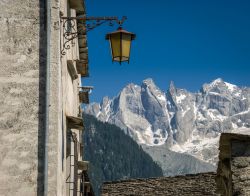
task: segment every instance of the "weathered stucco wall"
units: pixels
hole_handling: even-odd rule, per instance
[[[51,10],[51,51],[50,56],[51,54],[50,85],[50,99],[49,122],[49,132],[48,155],[48,195],[54,195],[63,196],[69,193],[66,181],[69,172],[67,166],[67,133],[68,129],[66,116],[72,116],[77,117],[79,114],[79,97],[78,95],[80,83],[80,76],[78,73],[78,78],[73,80],[69,72],[67,61],[72,59],[75,68],[75,60],[78,59],[79,53],[78,45],[76,39],[69,50],[67,50],[65,55],[61,54],[62,47],[65,40],[62,38],[63,33],[62,22],[60,25],[60,12],[64,16],[76,16],[76,11],[72,9],[71,10],[67,0],[62,0],[60,1],[52,1]],[[79,130],[73,130],[77,135],[79,141]]]
[[[2,0],[0,3],[0,26],[1,26],[0,41],[0,131],[0,195],[8,196],[19,195],[36,195],[37,187],[38,148],[39,108],[39,85],[43,79],[43,74],[40,70],[44,69],[42,61],[44,60],[39,57],[39,48],[42,44],[42,40],[39,41],[40,33],[40,18],[43,11],[38,0],[28,0],[24,1],[14,0]]]
[[[75,39],[73,44],[69,43],[70,45],[70,50],[65,50],[66,54],[62,56],[60,52],[61,60],[61,90],[60,95],[61,93],[61,109],[60,113],[62,128],[59,133],[59,139],[61,142],[59,146],[60,147],[59,152],[59,161],[61,161],[58,181],[60,185],[59,188],[61,193],[57,195],[66,195],[70,194],[73,195],[71,191],[68,190],[73,188],[73,183],[66,183],[66,179],[68,179],[67,182],[73,182],[73,169],[69,165],[71,160],[69,156],[67,156],[67,135],[69,130],[67,126],[67,121],[66,117],[69,116],[80,117],[79,115],[81,114],[79,108],[80,105],[79,100],[79,88],[77,88],[81,86],[80,73],[77,79],[73,79],[70,74],[67,63],[68,59],[73,62],[74,69],[76,70],[75,60],[79,59],[79,51],[78,46],[77,39]],[[63,16],[69,16],[76,17],[76,11],[68,8],[67,0],[63,0],[60,5],[60,9]],[[76,133],[78,141],[80,141],[80,132],[82,131],[72,129],[73,132]],[[61,47],[65,40],[61,37]],[[62,36],[63,30],[61,25],[61,34]],[[70,145],[73,147],[73,144]]]
[[[0,156],[0,195],[6,196],[23,195],[27,196],[32,195],[39,195],[43,192],[44,146],[44,122],[45,102],[46,50],[45,1],[39,0],[2,0],[0,3],[0,23],[1,27],[0,42]],[[48,152],[48,195],[56,195],[61,196],[66,195],[66,144],[67,128],[66,115],[75,116],[79,116],[79,99],[78,95],[80,83],[80,74],[77,80],[72,80],[67,68],[67,60],[77,60],[79,55],[77,39],[70,50],[62,57],[60,51],[62,30],[60,26],[60,11],[66,16],[76,16],[75,10],[70,10],[67,0],[56,0],[51,2],[51,14],[50,65],[50,92]],[[79,139],[79,131],[75,130],[78,134]]]
[[[51,1],[51,27],[50,50],[50,90],[49,105],[50,103],[49,112],[49,125],[48,148],[48,195],[64,195],[62,189],[63,183],[66,180],[63,178],[62,161],[62,139],[61,135],[62,131],[62,117],[61,112],[62,108],[61,81],[61,74],[60,51],[60,14],[59,16],[61,0],[57,0],[55,1]]]

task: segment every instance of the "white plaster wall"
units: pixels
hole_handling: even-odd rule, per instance
[[[71,48],[68,50],[66,50],[66,55],[62,56],[61,61],[61,72],[62,76],[61,80],[62,90],[61,95],[62,93],[62,117],[63,121],[62,124],[66,126],[63,127],[64,141],[64,154],[63,167],[63,171],[60,176],[58,174],[59,179],[64,179],[60,181],[61,185],[61,195],[66,195],[67,191],[66,188],[69,186],[66,186],[67,171],[66,156],[66,137],[67,133],[66,120],[66,116],[73,116],[78,117],[79,113],[79,95],[78,97],[79,88],[81,80],[80,81],[81,76],[79,75],[78,74],[78,79],[72,80],[67,68],[67,60],[71,60],[74,62],[74,66],[76,66],[75,64],[75,60],[79,59],[78,43],[76,38],[73,44],[70,43]],[[67,0],[66,2],[65,0],[61,2],[61,11],[63,11],[63,15],[66,16],[70,16],[75,17],[76,15],[75,10],[71,9],[69,10],[68,11],[66,6]],[[71,130],[77,134],[78,141],[80,139],[79,136],[79,130]],[[62,40],[63,42],[63,37],[61,40],[61,46],[63,45]],[[62,35],[62,28],[61,30],[61,37]],[[69,14],[71,15],[66,15]]]
[[[60,59],[60,14],[59,16],[61,0],[57,0],[55,1],[51,1],[51,21],[50,58],[50,97],[49,120],[49,127],[48,150],[48,195],[63,195],[62,186],[63,186],[62,179],[62,172],[63,174],[62,165],[62,145],[63,139],[62,135],[62,130],[63,126],[62,121],[62,89],[61,79],[62,75],[61,68],[62,67]]]

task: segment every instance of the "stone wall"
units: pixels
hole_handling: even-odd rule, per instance
[[[250,141],[249,141],[232,140],[232,158],[231,162],[232,180],[232,185],[233,195],[250,195]]]
[[[38,164],[38,131],[40,123],[39,120],[39,89],[44,80],[44,75],[41,70],[44,70],[44,59],[40,58],[42,52],[40,48],[43,44],[41,37],[41,30],[40,26],[44,26],[43,19],[43,5],[37,0],[27,0],[23,1],[15,0],[0,0],[0,24],[1,28],[0,39],[0,127],[0,195],[6,196],[21,195],[36,195],[37,190]]]
[[[226,196],[239,195],[250,195],[250,139],[250,135],[237,134],[231,133],[222,133],[220,138],[219,151],[220,149],[219,157],[219,161],[217,171],[217,179],[216,177],[217,185],[217,192],[221,194]]]
[[[191,175],[171,177],[154,178],[146,179],[140,179],[128,180],[113,182],[107,182],[103,184],[102,191],[102,196],[144,196],[151,196],[155,195],[160,196],[172,196],[177,195],[188,196],[192,195],[193,196],[210,195],[208,196],[216,195],[215,173],[203,173],[201,174]]]

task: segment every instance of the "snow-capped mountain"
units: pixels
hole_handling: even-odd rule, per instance
[[[163,146],[168,149],[179,153],[186,153],[206,162],[216,164],[218,142],[220,133],[233,131],[237,132],[246,131],[250,131],[250,88],[245,87],[241,87],[225,82],[221,79],[217,79],[208,84],[204,84],[199,92],[195,93],[191,93],[184,89],[177,89],[172,81],[166,93],[157,87],[152,79],[145,79],[140,86],[131,83],[124,88],[116,97],[112,98],[104,97],[101,103],[93,103],[86,108],[85,112],[95,116],[100,120],[114,124],[120,127],[140,144],[148,147]]]

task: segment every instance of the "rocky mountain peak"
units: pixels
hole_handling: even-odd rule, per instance
[[[222,83],[224,83],[223,79],[222,78],[218,78],[214,80],[214,82],[213,80],[211,84],[214,85]]]
[[[237,86],[224,81],[222,80],[224,79],[219,78],[215,80],[210,83],[206,84],[203,85],[202,90],[203,93],[214,92],[216,93],[229,94],[235,91],[240,90]]]
[[[126,87],[124,87],[120,93],[120,95],[122,94],[126,94],[124,95],[129,94],[137,94],[139,91],[140,93],[141,87],[133,83],[128,84]]]
[[[176,94],[177,89],[176,88],[173,81],[170,81],[168,92],[171,97],[174,97]]]
[[[141,87],[132,83],[128,85],[122,90],[118,96],[111,99],[105,97],[101,104],[92,104],[87,107],[86,112],[95,116],[100,120],[109,122],[115,124],[120,127],[139,143],[149,146],[155,146],[166,145],[175,151],[188,153],[205,161],[215,161],[210,157],[215,153],[216,143],[221,132],[231,131],[241,128],[250,128],[250,88],[241,88],[226,82],[219,78],[209,83],[203,85],[201,93],[191,93],[184,89],[180,89],[176,88],[173,82],[170,82],[169,89],[166,93],[156,86],[152,78],[148,78],[142,82]],[[212,155],[209,157],[208,154]]]
[[[144,80],[143,79],[142,85],[151,86],[151,85],[155,86],[155,84],[152,78],[148,78]]]
[[[146,91],[148,91],[148,93],[154,93],[154,91],[158,89],[158,88],[154,82],[152,78],[150,78],[143,80],[143,81],[141,85],[141,88],[143,92]]]
[[[106,97],[103,97],[101,104],[102,105],[107,105],[108,104],[110,100],[108,96],[104,96]]]
[[[176,88],[174,84],[174,81],[170,81],[169,88],[170,89],[174,89],[175,91]]]

